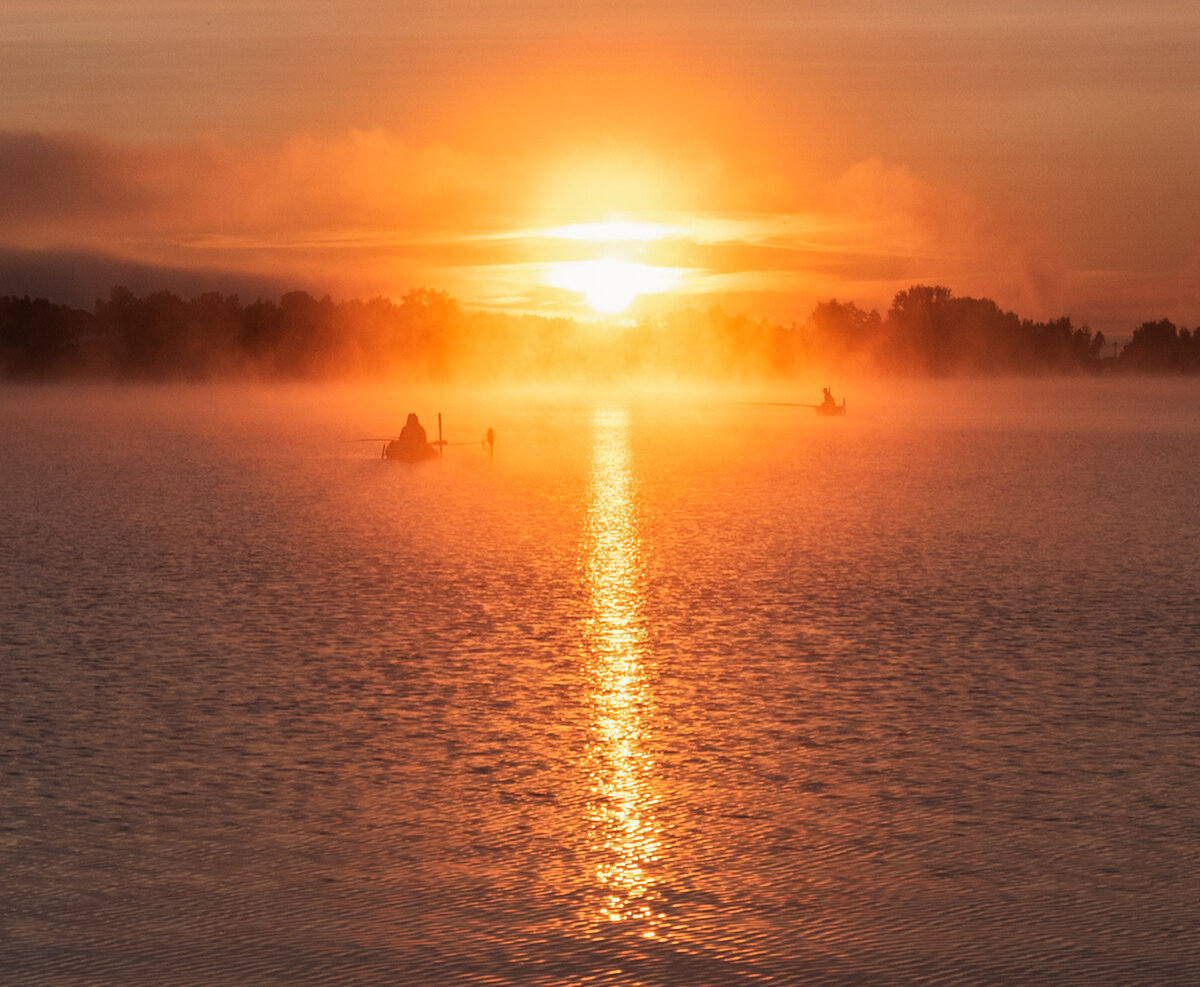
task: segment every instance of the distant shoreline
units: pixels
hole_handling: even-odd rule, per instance
[[[107,381],[305,380],[352,376],[406,376],[440,380],[617,379],[647,374],[720,381],[756,378],[792,378],[806,373],[842,376],[951,377],[1043,376],[1140,373],[1183,375],[1200,374],[1200,330],[1181,329],[1166,319],[1140,324],[1122,345],[1065,317],[1046,322],[1024,319],[986,299],[956,297],[945,287],[917,285],[899,294],[885,315],[835,300],[817,305],[805,323],[784,326],[718,309],[681,311],[630,325],[468,310],[444,291],[412,289],[398,302],[383,298],[336,301],[296,291],[283,294],[278,302],[210,292],[186,299],[166,290],[139,295],[117,286],[89,312],[42,298],[0,296],[0,379],[12,381],[98,380]]]

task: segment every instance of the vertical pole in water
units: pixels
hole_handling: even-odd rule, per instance
[[[439,458],[441,458],[444,452],[443,436],[442,431],[442,416],[441,412],[438,412],[438,442]]]

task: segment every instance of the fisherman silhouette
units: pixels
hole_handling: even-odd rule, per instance
[[[822,406],[828,408],[834,407],[836,403],[829,387],[825,387],[823,390],[823,399]]]
[[[409,413],[406,422],[401,431],[398,438],[398,443],[406,449],[417,450],[424,450],[428,443],[427,436],[424,427],[420,424],[416,413]]]
[[[414,413],[410,413],[405,424],[397,438],[386,444],[382,453],[383,458],[398,460],[414,461],[438,457],[438,449],[428,442],[425,430]]]

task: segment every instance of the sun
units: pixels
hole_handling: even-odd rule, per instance
[[[543,284],[580,295],[587,306],[601,315],[616,315],[628,309],[639,296],[670,291],[678,287],[689,272],[682,268],[660,266],[644,262],[651,255],[656,244],[685,235],[685,229],[677,223],[665,223],[634,215],[611,213],[601,219],[531,230],[530,237],[551,245],[549,249],[560,256],[575,257],[545,263]]]
[[[589,307],[601,314],[614,315],[625,311],[639,295],[669,291],[679,283],[680,274],[677,270],[614,258],[600,258],[588,260],[551,263],[547,281],[551,286],[581,294]]]

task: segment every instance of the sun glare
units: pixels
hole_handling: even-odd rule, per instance
[[[610,315],[618,314],[628,308],[639,295],[657,293],[670,290],[678,285],[681,272],[677,269],[658,267],[635,262],[610,258],[550,263],[546,281],[551,286],[581,294],[588,305],[597,312]]]

